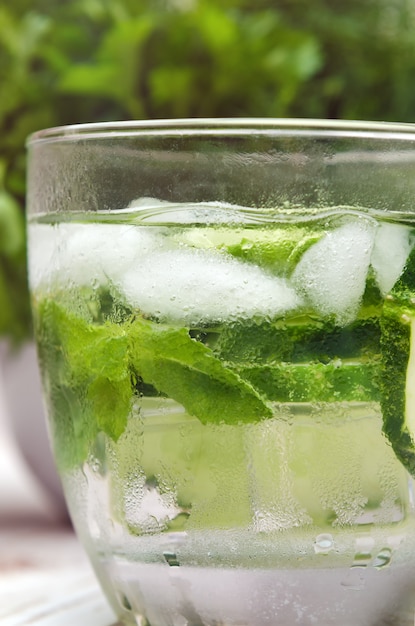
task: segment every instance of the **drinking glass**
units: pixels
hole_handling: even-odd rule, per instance
[[[107,596],[123,624],[145,626],[262,626],[273,625],[400,626],[414,623],[415,573],[414,492],[415,444],[415,126],[402,124],[282,119],[197,119],[124,122],[78,125],[40,131],[29,138],[28,209],[29,275],[35,331],[50,437],[73,523]]]

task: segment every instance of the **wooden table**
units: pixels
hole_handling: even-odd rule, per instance
[[[0,528],[0,625],[7,626],[117,626],[116,619],[100,588],[84,553],[71,529],[52,525],[37,527],[27,526]]]

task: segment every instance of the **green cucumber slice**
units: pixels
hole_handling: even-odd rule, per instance
[[[325,231],[316,231],[308,226],[292,226],[265,228],[226,228],[222,226],[218,228],[211,227],[187,229],[180,232],[177,238],[181,243],[192,247],[221,250],[241,260],[249,262],[282,276],[288,276],[293,270],[304,252],[321,238]]]
[[[244,439],[247,425],[203,424],[185,412],[182,406],[169,399],[141,398],[137,404],[139,414],[130,419],[124,434],[117,442],[108,442],[114,452],[109,459],[117,459],[113,469],[113,504],[117,516],[133,534],[143,534],[154,526],[154,519],[144,519],[135,499],[132,507],[129,493],[132,485],[137,484],[136,493],[145,498],[148,490],[171,510],[161,514],[156,524],[159,530],[165,531],[210,528],[230,528],[248,525],[251,518],[251,508],[248,471]]]
[[[237,367],[236,371],[270,401],[285,402],[367,402],[378,401],[379,395],[380,363],[375,359],[366,362],[360,361],[343,361],[339,359],[326,364],[320,363],[275,363],[264,365],[252,365],[248,364]]]
[[[415,249],[410,254],[404,271],[385,301],[380,321],[381,335],[382,372],[380,389],[381,405],[383,417],[383,429],[391,444],[397,456],[409,472],[415,477],[415,300]]]
[[[202,338],[213,350],[216,356],[222,360],[235,362],[246,361],[262,364],[279,361],[299,363],[318,361],[325,363],[335,359],[352,359],[379,354],[380,329],[377,317],[364,317],[345,327],[339,327],[329,320],[322,320],[310,314],[279,320],[241,320],[216,330],[216,335],[212,332],[206,334],[206,339]]]
[[[410,310],[397,306],[393,303],[385,303],[384,310],[381,321],[382,334],[381,343],[382,352],[381,405],[383,417],[383,429],[398,457],[411,474],[415,476],[415,310]]]

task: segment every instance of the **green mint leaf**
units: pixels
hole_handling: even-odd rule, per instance
[[[93,414],[95,417],[98,429],[106,433],[109,437],[115,441],[121,436],[125,429],[128,415],[131,409],[132,391],[131,378],[127,375],[115,381],[105,377],[98,377],[91,382],[88,387],[87,398],[91,404]]]
[[[120,324],[106,322],[101,325],[93,324],[69,312],[54,301],[46,300],[34,305],[39,352],[57,462],[63,470],[76,466],[85,460],[98,433],[103,432],[116,442],[125,429],[134,393],[133,379],[139,379],[182,404],[188,413],[196,417],[202,422],[231,423],[255,421],[272,415],[271,410],[250,383],[222,365],[209,348],[191,338],[188,331],[154,323],[140,318]]]
[[[58,465],[64,468],[72,467],[84,461],[91,445],[99,431],[103,431],[116,441],[124,430],[131,406],[132,388],[130,373],[128,366],[127,338],[122,328],[115,324],[106,323],[101,326],[96,326],[68,312],[53,301],[45,300],[39,306],[34,306],[37,329],[38,345],[48,412],[51,418],[51,428]]]
[[[255,421],[272,415],[271,410],[250,383],[244,380],[236,373],[228,369],[215,357],[210,349],[190,337],[186,328],[178,329],[137,318],[132,324],[128,332],[130,357],[132,366],[138,376],[184,406],[187,412],[196,417],[203,423],[234,423]]]

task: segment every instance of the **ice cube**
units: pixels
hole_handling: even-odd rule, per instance
[[[62,223],[58,225],[37,224],[31,227],[30,281],[32,289],[54,289],[56,284],[84,286],[113,284],[120,290],[127,302],[147,314],[191,324],[209,320],[213,321],[258,314],[274,316],[300,306],[301,300],[285,280],[268,275],[261,269],[215,251],[173,248],[166,238],[127,224],[82,224]]]
[[[42,224],[30,225],[28,229],[28,248],[29,252],[28,261],[28,274],[30,287],[35,290],[41,285],[45,285],[50,282],[52,272],[54,271],[53,264],[53,257],[57,244],[57,230],[54,226]]]
[[[36,289],[41,285],[50,287],[57,283],[64,285],[75,284],[79,286],[97,284],[105,284],[118,281],[123,273],[132,265],[136,265],[138,258],[156,248],[155,239],[151,233],[142,231],[131,225],[119,224],[97,224],[93,223],[83,224],[62,223],[58,225],[48,225],[40,224],[30,227],[30,247],[31,251],[29,267],[29,273],[32,289]]]
[[[307,250],[303,255],[295,269],[292,276],[293,283],[298,292],[303,295],[312,307],[322,315],[333,315],[339,325],[345,325],[353,320],[359,307],[365,288],[367,274],[369,267],[375,234],[375,223],[368,220],[360,219],[347,223],[334,230],[327,232],[325,236]]]
[[[371,258],[371,263],[374,270],[377,282],[382,295],[386,295],[392,288],[400,276],[403,270],[414,243],[411,236],[411,232],[410,228],[404,225],[387,223],[381,223],[377,230]]]
[[[284,279],[268,275],[258,267],[244,263],[227,255],[215,251],[182,249],[160,251],[142,258],[140,263],[125,274],[119,285],[120,290],[131,305],[150,315],[154,315],[164,320],[172,320],[191,325],[196,325],[202,322],[227,320],[235,318],[252,316],[256,314],[271,316],[279,315],[300,306],[301,299]]]

